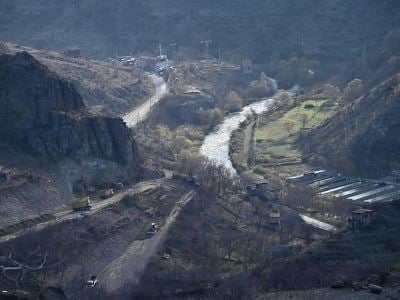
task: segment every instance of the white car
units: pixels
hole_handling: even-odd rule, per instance
[[[89,280],[86,281],[86,284],[90,287],[95,287],[98,282],[98,277],[96,275],[92,275]]]

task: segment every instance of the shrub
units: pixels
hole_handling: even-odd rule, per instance
[[[251,97],[260,98],[272,95],[275,91],[275,86],[274,84],[268,77],[265,73],[261,73],[259,79],[251,82],[249,88],[249,94]]]
[[[305,104],[304,107],[306,109],[312,109],[316,107],[312,104]]]
[[[352,79],[354,80],[350,81],[344,91],[344,96],[346,100],[350,101],[354,100],[358,98],[362,95],[363,89],[363,83],[361,79]]]
[[[225,98],[225,110],[226,108],[229,112],[233,112],[238,111],[242,108],[243,104],[243,101],[239,95],[235,92],[232,91],[228,93],[228,94]]]
[[[260,175],[265,175],[266,173],[266,172],[263,168],[259,167],[255,167],[253,170],[254,173]]]

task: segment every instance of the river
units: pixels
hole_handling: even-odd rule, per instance
[[[245,121],[247,117],[253,113],[260,114],[271,108],[273,102],[272,98],[270,98],[251,103],[246,106],[239,112],[232,113],[226,116],[223,122],[216,127],[213,131],[206,136],[200,150],[200,153],[215,162],[224,165],[234,176],[237,172],[233,167],[229,155],[229,144],[232,133],[239,128],[240,124]]]
[[[200,150],[200,153],[215,162],[223,165],[235,176],[237,173],[232,164],[229,154],[229,144],[232,133],[239,128],[240,124],[245,121],[247,117],[253,113],[260,114],[271,109],[274,100],[270,98],[260,101],[254,102],[244,107],[240,112],[232,113],[226,116],[223,122],[216,127],[213,131],[206,136]],[[324,230],[333,232],[337,229],[332,225],[325,223],[313,218],[304,215],[300,215],[304,222],[312,226]]]

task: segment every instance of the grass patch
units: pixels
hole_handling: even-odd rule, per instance
[[[337,109],[337,103],[331,100],[308,100],[301,103],[296,107],[292,108],[283,115],[261,127],[256,131],[255,136],[257,140],[257,159],[262,161],[275,162],[301,159],[301,155],[294,142],[298,134],[302,131],[316,127],[333,114]],[[289,133],[286,126],[289,121],[291,123],[290,134]]]

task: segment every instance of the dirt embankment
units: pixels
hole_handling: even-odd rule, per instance
[[[246,170],[251,167],[253,163],[255,158],[254,147],[254,135],[256,127],[256,122],[254,117],[250,117],[244,122],[243,122],[238,130],[234,131],[230,140],[229,152],[230,158],[232,162],[233,167],[239,172]]]
[[[0,77],[2,84],[0,89],[0,167],[6,170],[0,181],[1,225],[9,225],[23,219],[30,218],[56,210],[64,204],[69,204],[73,197],[75,183],[80,180],[89,184],[98,179],[111,182],[130,181],[139,176],[140,164],[137,147],[130,131],[120,118],[115,118],[94,113],[85,105],[81,96],[71,83],[50,70],[27,52],[23,52],[13,55],[0,55]],[[28,174],[23,178],[20,174]]]
[[[110,263],[124,253],[129,245],[135,240],[145,238],[145,234],[152,222],[156,222],[158,226],[162,225],[180,196],[187,192],[187,188],[178,182],[170,182],[142,193],[127,196],[123,200],[92,215],[64,222],[2,244],[0,256],[12,253],[14,257],[29,262],[34,260],[38,252],[47,253],[50,264],[58,262],[58,265],[47,270],[45,276],[40,271],[37,275],[43,284],[61,288],[69,297],[77,299],[81,297],[94,297],[98,299],[106,299],[105,294],[98,295],[96,290],[92,290],[85,287],[85,282],[91,275],[96,274],[100,275],[103,269]],[[8,281],[3,277],[1,277],[0,286]]]

